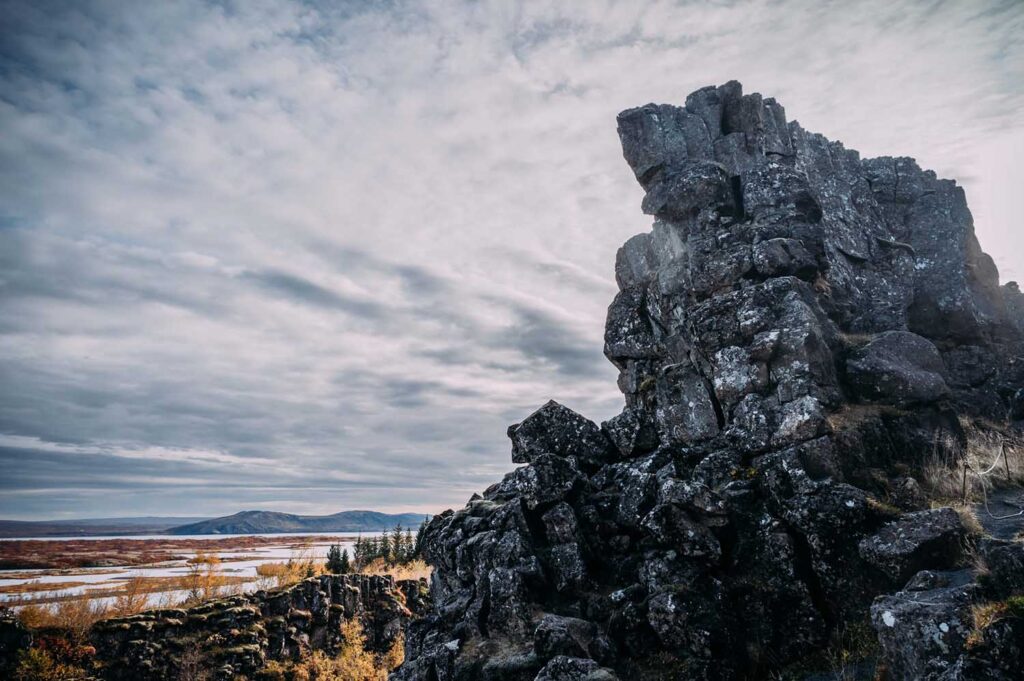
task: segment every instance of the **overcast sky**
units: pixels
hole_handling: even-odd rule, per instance
[[[315,513],[357,508],[431,512],[458,505],[512,468],[504,429],[552,397],[600,422],[621,409],[614,370],[601,355],[604,312],[614,293],[613,254],[625,239],[650,227],[614,131],[617,111],[651,101],[681,103],[690,90],[731,79],[782,102],[790,118],[868,155],[906,155],[965,185],[983,246],[996,257],[1004,281],[1024,276],[1019,196],[1024,183],[1024,2],[898,2],[447,2],[55,2],[0,2],[0,517],[35,518],[157,514],[225,514],[248,508]]]

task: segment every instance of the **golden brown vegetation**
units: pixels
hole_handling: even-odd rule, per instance
[[[87,672],[80,667],[56,660],[54,656],[46,650],[38,648],[31,648],[19,653],[18,664],[13,675],[14,681],[84,681],[90,678]]]
[[[1004,601],[990,602],[973,606],[971,611],[973,622],[973,628],[966,641],[966,645],[970,648],[979,645],[984,641],[985,631],[998,621],[1009,618],[1024,619],[1024,595],[1010,597]]]
[[[257,566],[256,571],[259,578],[258,587],[264,589],[283,586],[296,583],[310,577],[325,574],[324,562],[316,558],[312,546],[308,543],[294,551],[287,562],[268,562]]]
[[[193,552],[202,551],[213,553],[250,550],[259,547],[308,542],[308,537],[283,536],[244,536],[202,539],[184,539],[171,536],[157,539],[73,539],[51,540],[6,540],[0,543],[0,570],[31,569],[47,569],[62,570],[86,567],[113,567],[146,565],[183,560]],[[338,542],[347,541],[346,537],[323,536],[317,539],[322,542],[329,541]]]
[[[50,605],[27,605],[18,609],[17,616],[29,629],[58,629],[67,632],[70,638],[79,644],[86,641],[89,629],[98,621],[110,617],[110,608],[101,601],[77,598]]]
[[[36,580],[0,586],[0,593],[9,594],[30,594],[38,592],[51,592],[57,589],[67,589],[81,587],[89,584],[86,582],[73,581],[56,583],[50,582],[43,582]],[[11,579],[5,573],[4,578]]]
[[[43,634],[37,637],[34,647],[20,652],[12,676],[16,681],[76,681],[95,678],[85,671],[92,667],[96,651],[91,645],[78,643],[64,636],[57,636],[50,634]]]
[[[379,558],[372,561],[358,571],[363,574],[376,575],[389,575],[396,580],[418,579],[430,577],[432,570],[422,559],[415,559],[403,564],[392,565]]]
[[[995,424],[980,424],[965,419],[962,424],[966,439],[966,446],[949,440],[935,442],[930,460],[923,466],[921,482],[931,498],[946,503],[976,503],[982,501],[992,489],[999,486],[1024,484],[1024,444],[1012,435],[1004,432]]]
[[[366,649],[366,639],[361,625],[357,618],[342,624],[342,634],[344,641],[337,655],[332,657],[320,651],[314,651],[297,662],[270,662],[257,676],[258,681],[386,681],[389,672],[398,667],[404,659],[404,642],[400,636],[384,654],[376,654]]]
[[[184,591],[186,595],[182,605],[190,605],[227,595],[240,589],[241,585],[251,580],[244,577],[232,577],[223,575],[221,568],[222,560],[214,554],[201,551],[188,561],[188,573],[182,578],[171,578],[178,580],[170,584],[176,590]],[[160,590],[165,591],[170,589],[165,588]]]

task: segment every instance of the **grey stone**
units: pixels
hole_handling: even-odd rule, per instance
[[[865,399],[889,402],[901,405],[934,401],[949,395],[950,391],[943,377],[945,369],[942,358],[933,343],[922,337],[906,331],[888,331],[877,336],[853,353],[846,365],[848,380],[858,395]]]
[[[955,567],[962,557],[962,549],[966,534],[959,516],[953,509],[948,507],[906,514],[898,520],[888,524],[876,534],[861,541],[859,547],[862,557],[869,563],[886,573],[897,586],[905,582],[910,576],[927,567],[943,569]]]
[[[550,401],[520,423],[509,427],[508,434],[513,444],[513,461],[517,463],[529,463],[544,453],[564,457],[575,457],[580,463],[602,463],[611,457],[611,444],[594,423],[554,401]]]
[[[871,622],[878,635],[889,676],[896,681],[939,681],[954,668],[973,628],[970,609],[977,588],[968,574],[962,573],[927,573],[905,590],[892,595],[879,597],[871,607]]]
[[[595,661],[589,659],[558,656],[548,662],[533,681],[618,681],[619,677],[611,670],[600,667]]]

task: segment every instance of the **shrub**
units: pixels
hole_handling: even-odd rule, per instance
[[[358,620],[353,619],[342,625],[343,642],[337,656],[331,657],[321,651],[315,651],[307,654],[298,662],[293,663],[269,662],[255,677],[257,681],[386,681],[389,673],[404,661],[404,642],[400,636],[385,653],[378,655],[366,650],[366,639],[362,626]]]
[[[83,643],[87,638],[89,629],[98,621],[110,616],[110,608],[100,601],[83,598],[70,598],[51,605],[27,605],[18,609],[18,618],[30,629],[56,629],[66,631],[75,643]]]
[[[132,577],[126,581],[120,593],[115,598],[111,610],[111,616],[122,617],[138,614],[146,608],[148,601],[148,592],[145,585],[145,580],[139,577]]]
[[[421,559],[415,559],[404,564],[394,565],[388,564],[384,559],[375,559],[366,565],[359,571],[363,574],[374,575],[390,575],[396,580],[428,578],[433,570]]]
[[[183,587],[187,594],[185,600],[186,605],[198,603],[218,596],[224,581],[221,572],[221,559],[217,556],[199,550],[194,557],[188,561],[188,571],[184,578]]]
[[[40,648],[32,648],[19,653],[18,664],[13,675],[14,681],[86,681],[90,676],[81,668],[56,661],[49,652]]]

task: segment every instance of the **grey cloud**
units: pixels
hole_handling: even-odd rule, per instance
[[[570,378],[584,378],[606,375],[601,348],[594,345],[593,338],[581,335],[549,313],[537,308],[518,306],[513,308],[516,320],[510,327],[491,336],[487,343],[490,347],[515,349],[527,358],[544,362]]]
[[[473,2],[328,3],[275,0],[255,4],[5,0],[0,28],[0,391],[0,436],[33,442],[0,454],[0,516],[168,513],[187,505],[198,513],[229,513],[249,506],[315,513],[357,507],[426,511],[456,505],[510,468],[505,427],[552,397],[599,421],[621,408],[613,367],[601,356],[604,315],[612,293],[616,247],[649,223],[638,211],[641,193],[622,159],[613,123],[619,110],[648,101],[678,102],[690,89],[733,78],[784,103],[790,116],[863,152],[916,155],[924,166],[962,171],[982,243],[1008,274],[1024,245],[1016,223],[1024,97],[1024,7],[1019,2],[945,3],[882,0],[824,5],[807,0],[719,3],[525,3],[510,12]],[[226,467],[189,459],[189,453],[234,456]],[[144,454],[156,446],[177,451],[163,459]]]
[[[361,300],[332,291],[299,276],[277,271],[264,271],[260,272],[246,272],[241,276],[275,292],[299,302],[341,311],[360,317],[371,319],[379,319],[385,316],[386,312],[383,307],[371,301]]]

